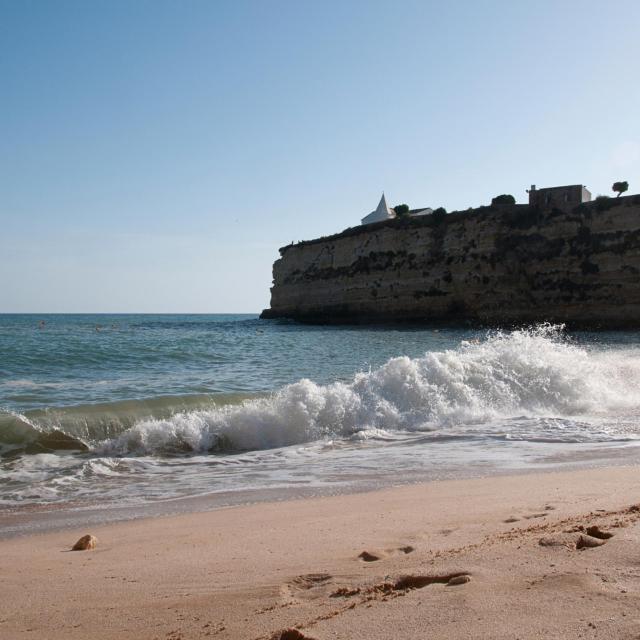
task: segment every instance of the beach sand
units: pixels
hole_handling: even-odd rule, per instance
[[[0,541],[0,638],[20,638],[72,639],[315,638],[403,639],[408,638],[640,638],[640,506],[640,470],[636,467],[612,468],[428,483],[357,494],[236,507],[203,513],[145,519],[102,526],[17,537]],[[68,551],[79,537],[89,532],[99,539],[94,551]]]

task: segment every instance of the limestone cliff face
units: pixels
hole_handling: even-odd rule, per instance
[[[495,324],[548,321],[565,322],[573,326],[640,327],[640,195],[583,204],[570,211],[543,211],[527,206],[487,207],[449,215],[440,221],[432,216],[403,220],[395,220],[347,230],[334,236],[284,247],[274,265],[271,307],[263,312],[262,318],[282,317],[312,322],[468,321]]]

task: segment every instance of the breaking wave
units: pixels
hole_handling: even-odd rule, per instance
[[[623,411],[640,405],[640,360],[636,353],[620,351],[590,351],[565,339],[559,326],[543,326],[533,329],[491,334],[483,341],[464,342],[456,349],[428,353],[420,358],[396,357],[377,369],[355,375],[351,381],[320,385],[306,379],[284,387],[270,397],[247,400],[241,403],[178,413],[168,418],[141,420],[116,437],[98,445],[97,450],[103,455],[115,455],[184,452],[223,452],[268,449],[332,438],[350,437],[354,434],[399,431],[430,431],[483,430],[481,425],[522,416],[538,416],[552,419]],[[562,422],[545,420],[546,428],[561,428]],[[577,422],[575,428],[588,430],[590,425]]]
[[[0,423],[0,440],[5,447],[21,449],[22,453],[40,453],[59,449],[84,450],[101,456],[158,455],[185,453],[219,453],[270,449],[327,439],[348,438],[364,441],[395,432],[422,432],[448,436],[482,434],[508,420],[511,425],[526,424],[524,439],[540,439],[580,440],[580,432],[597,431],[592,422],[566,418],[612,414],[640,406],[640,359],[637,351],[586,349],[564,338],[561,327],[544,325],[533,329],[490,333],[485,340],[462,342],[456,349],[430,352],[419,358],[395,357],[377,369],[356,374],[350,381],[319,385],[305,378],[266,397],[213,399],[201,396],[181,405],[174,399],[120,403],[119,414],[105,406],[75,407],[61,417],[54,412],[41,412],[31,415],[5,414]]]

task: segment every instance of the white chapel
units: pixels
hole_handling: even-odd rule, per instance
[[[389,219],[395,217],[394,211],[388,207],[384,193],[383,193],[379,203],[376,209],[362,219],[360,223],[364,225]]]

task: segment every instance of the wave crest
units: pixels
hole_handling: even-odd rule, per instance
[[[419,358],[399,357],[372,371],[359,373],[351,381],[319,385],[307,379],[286,386],[268,398],[248,400],[238,404],[180,413],[169,418],[141,420],[121,434],[98,447],[99,453],[107,455],[190,452],[222,452],[256,450],[300,444],[328,437],[348,437],[361,431],[381,429],[385,430],[422,431],[452,428],[459,424],[474,424],[511,416],[532,415],[571,416],[640,405],[640,361],[619,351],[592,352],[563,339],[561,327],[545,325],[533,329],[492,333],[485,340],[464,342],[456,349],[429,353]]]

